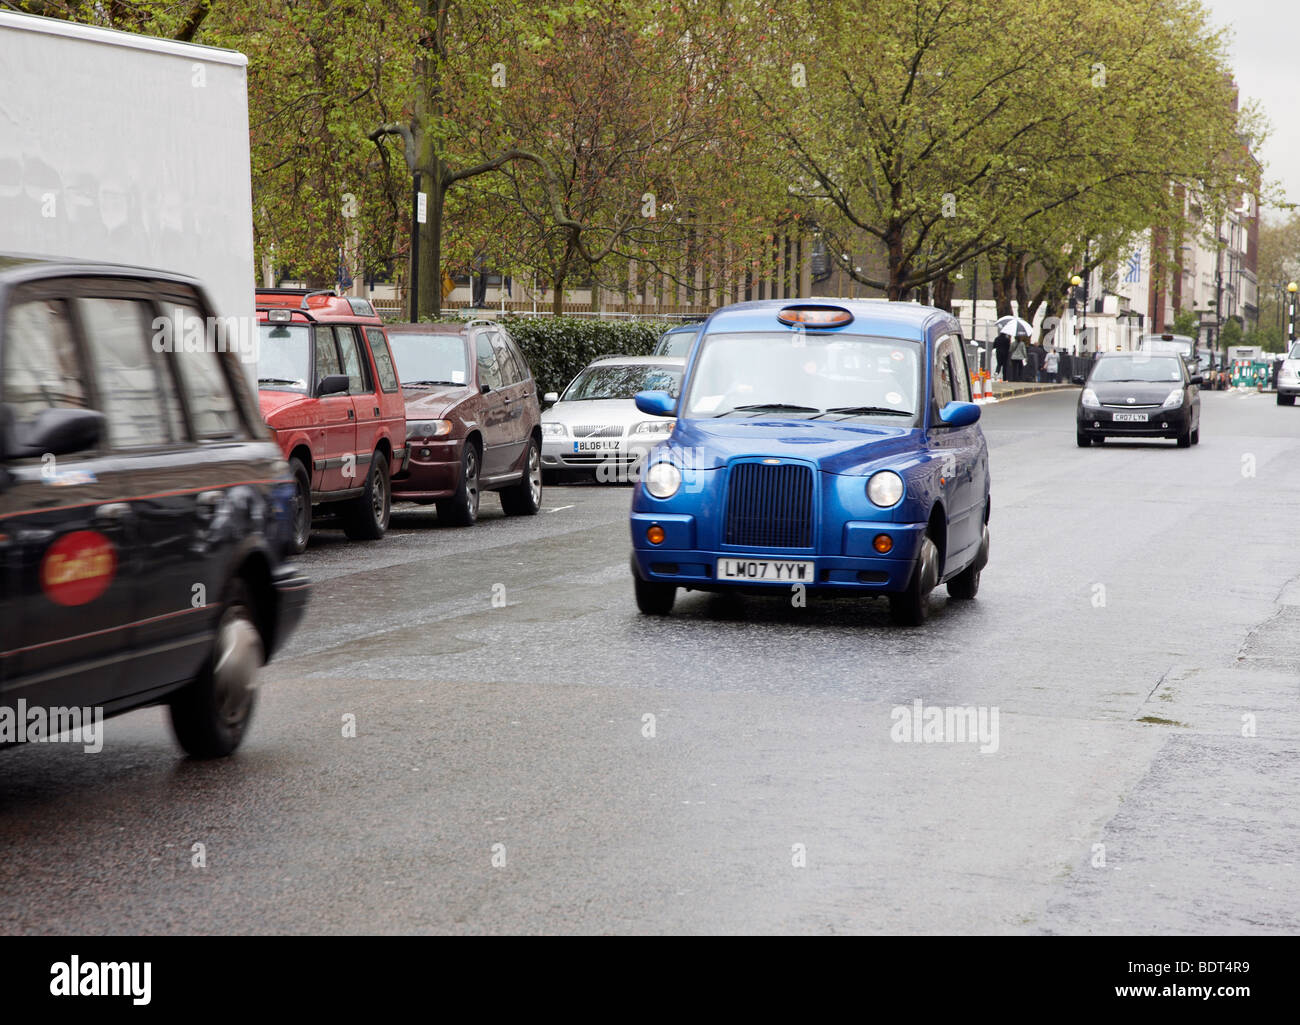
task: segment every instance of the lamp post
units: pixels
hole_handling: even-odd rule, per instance
[[[1296,304],[1296,295],[1300,287],[1294,280],[1287,284],[1286,288],[1289,295],[1289,309],[1288,344],[1296,342],[1295,318]]]
[[[1073,290],[1074,304],[1077,309],[1081,301],[1080,294],[1078,290],[1082,284],[1083,280],[1080,275],[1076,274],[1071,277],[1070,282]],[[1086,345],[1086,299],[1083,299],[1082,334],[1078,348],[1082,351]]]

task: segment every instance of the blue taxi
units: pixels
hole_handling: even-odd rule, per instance
[[[989,553],[990,490],[987,447],[972,398],[960,326],[952,315],[934,308],[882,300],[812,299],[750,302],[722,308],[711,315],[692,346],[678,399],[662,392],[641,392],[635,400],[642,413],[677,418],[672,434],[649,455],[631,506],[632,567],[637,605],[645,615],[669,614],[678,589],[713,591],[737,589],[787,595],[805,590],[887,595],[895,623],[920,626],[928,614],[930,592],[945,582],[950,599],[974,599]]]

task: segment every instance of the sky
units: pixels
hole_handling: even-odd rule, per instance
[[[1300,202],[1300,10],[1298,0],[1202,0],[1212,23],[1232,29],[1229,53],[1242,100],[1257,100],[1270,125],[1268,139],[1255,156],[1265,164],[1265,179],[1280,182],[1290,202]],[[1278,211],[1265,209],[1265,217],[1279,217]]]

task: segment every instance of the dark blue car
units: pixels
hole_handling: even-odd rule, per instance
[[[813,299],[752,302],[721,308],[709,318],[691,349],[679,399],[660,392],[640,392],[636,405],[647,414],[677,417],[674,432],[649,457],[632,501],[631,526],[636,601],[643,614],[670,613],[678,587],[714,591],[740,589],[780,595],[803,589],[887,595],[895,622],[912,626],[925,622],[929,593],[942,582],[953,599],[973,599],[988,558],[990,498],[987,449],[971,394],[959,322],[936,308],[877,300]]]

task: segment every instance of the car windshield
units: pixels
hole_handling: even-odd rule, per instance
[[[603,364],[585,368],[564,392],[561,401],[572,401],[616,399],[631,400],[640,391],[665,391],[674,397],[678,395],[682,374],[682,367],[648,364]]]
[[[669,332],[662,336],[656,346],[655,355],[680,356],[686,356],[693,341],[698,333],[696,329],[685,331],[677,331]]]
[[[685,407],[687,417],[758,416],[769,412],[799,418],[834,420],[878,417],[901,424],[916,416],[920,391],[920,347],[918,342],[860,335],[776,331],[766,332],[711,334],[704,337]]]
[[[1091,382],[1126,382],[1177,383],[1182,380],[1182,362],[1176,357],[1149,356],[1145,357],[1139,354],[1132,357],[1103,359],[1092,369]]]
[[[310,373],[310,338],[308,325],[302,324],[276,324],[262,323],[260,327],[260,346],[258,356],[258,378],[259,388],[271,390],[307,391],[307,379]]]
[[[468,383],[468,372],[464,340],[460,334],[418,333],[391,332],[389,338],[393,357],[403,386],[464,385]]]
[[[1290,350],[1287,358],[1294,359],[1300,359],[1300,342],[1293,344]]]

